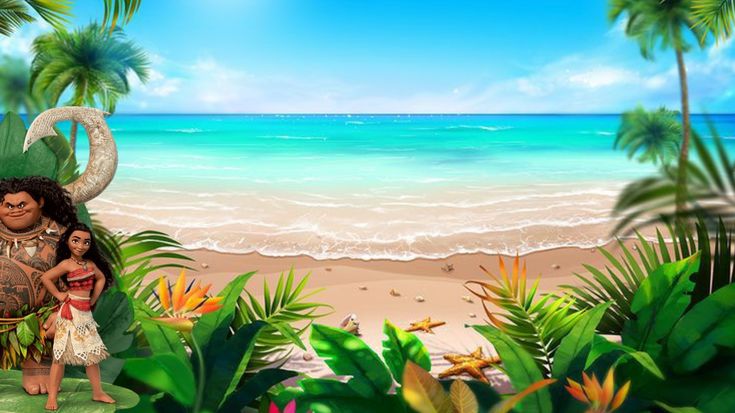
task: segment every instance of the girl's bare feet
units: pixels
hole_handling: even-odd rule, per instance
[[[45,407],[46,410],[57,410],[58,408],[56,397],[53,397],[49,396],[46,404]]]
[[[92,400],[95,401],[112,404],[116,401],[109,396],[109,395],[104,392],[101,392],[97,394],[93,394]]]

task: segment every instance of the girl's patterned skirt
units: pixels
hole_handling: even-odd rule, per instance
[[[62,304],[56,319],[56,330],[53,347],[54,358],[53,362],[68,365],[81,365],[88,366],[96,364],[107,358],[109,354],[102,340],[97,331],[98,326],[89,310],[81,310],[76,307],[89,307],[88,302],[90,298],[69,294],[69,300]],[[62,314],[70,315],[71,319],[65,318]]]

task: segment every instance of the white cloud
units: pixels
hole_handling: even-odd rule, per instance
[[[178,64],[159,57],[162,64],[155,67],[148,84],[137,86],[128,109],[133,111],[227,113],[406,113],[563,113],[620,112],[641,104],[647,107],[667,106],[673,108],[679,107],[678,68],[670,63],[649,63],[642,59],[634,59],[629,62],[612,61],[606,56],[569,55],[527,71],[526,75],[481,82],[472,79],[444,88],[425,88],[412,93],[400,92],[370,84],[348,83],[339,79],[310,76],[296,77],[271,74],[258,74],[230,65],[214,57],[201,57],[188,64]],[[730,85],[735,83],[735,61],[729,58],[726,48],[711,57],[687,55],[692,108],[702,108],[701,102],[719,101],[735,94]],[[395,80],[386,78],[385,85]]]

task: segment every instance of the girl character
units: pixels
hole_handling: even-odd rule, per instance
[[[63,235],[58,244],[56,256],[56,266],[44,273],[41,279],[44,286],[61,304],[55,323],[56,329],[53,348],[53,361],[50,371],[46,410],[57,410],[57,396],[64,373],[64,364],[84,365],[92,388],[92,400],[106,403],[115,403],[113,399],[102,390],[98,363],[110,356],[97,331],[97,325],[92,315],[91,310],[105,288],[112,283],[110,267],[97,248],[91,231],[85,224],[72,224]],[[60,292],[56,287],[56,281],[60,278],[68,287],[68,292]]]

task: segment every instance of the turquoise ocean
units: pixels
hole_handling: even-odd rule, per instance
[[[258,252],[270,256],[309,255],[318,258],[350,258],[408,260],[419,257],[442,258],[453,254],[479,252],[520,254],[563,246],[587,247],[607,243],[614,220],[609,213],[620,190],[631,180],[654,173],[656,167],[627,159],[625,152],[612,149],[620,115],[112,115],[108,120],[119,149],[119,166],[114,182],[88,206],[110,228],[128,233],[148,229],[164,230],[188,247],[236,253]],[[735,148],[735,115],[713,115],[713,119],[730,152]],[[704,117],[694,116],[694,127],[708,137]],[[86,138],[80,138],[79,158],[87,160]]]

